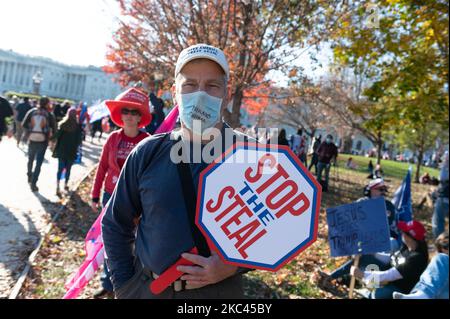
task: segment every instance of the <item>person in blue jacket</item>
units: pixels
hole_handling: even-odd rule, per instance
[[[189,154],[189,167],[194,189],[197,189],[200,173],[215,157],[206,158],[202,155],[199,161],[195,149],[204,150],[209,143],[216,143],[223,146],[222,151],[232,145],[233,140],[246,140],[246,136],[229,128],[222,120],[222,114],[227,104],[227,83],[229,75],[229,67],[224,54],[220,49],[204,44],[197,44],[182,51],[177,61],[175,71],[175,83],[172,88],[173,98],[179,108],[181,124],[181,129],[170,133],[154,135],[144,140],[135,147],[127,159],[108,205],[102,224],[103,240],[116,298],[150,299],[165,298],[187,299],[194,298],[243,298],[242,277],[243,269],[224,263],[213,250],[208,256],[187,253],[196,245],[186,199],[177,164],[180,148],[183,154]],[[149,284],[182,257],[193,262],[194,266],[178,266],[178,270],[184,273],[182,277],[158,295],[152,294]],[[206,137],[213,127],[222,134]],[[190,152],[185,152],[185,147],[189,148]]]

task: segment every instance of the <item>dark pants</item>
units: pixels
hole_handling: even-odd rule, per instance
[[[317,165],[318,163],[318,155],[314,153],[312,156],[310,166],[309,164],[308,170],[311,171],[311,169],[314,165],[315,171],[316,176],[318,171]]]
[[[36,184],[39,177],[42,164],[44,160],[45,153],[49,142],[37,142],[29,141],[28,157],[27,174],[30,179],[31,177],[31,182],[34,186]],[[33,163],[36,158],[36,163],[35,167],[34,172],[32,171]]]
[[[71,168],[73,164],[73,161],[67,160],[59,159],[58,165],[57,178],[58,183],[62,178],[62,173],[64,169],[66,170],[65,175],[65,182],[67,185],[68,181],[69,181]]]
[[[318,164],[317,180],[320,182],[324,190],[328,190],[329,178],[329,174],[331,166],[331,164],[329,163],[324,163],[319,161]],[[324,169],[325,171],[325,180],[326,181],[322,182],[322,173]]]
[[[148,272],[143,269],[138,261],[135,266],[135,273],[131,279],[127,281],[124,285],[115,291],[117,299],[244,299],[242,280],[242,275],[236,275],[215,284],[196,289],[189,289],[177,292],[170,286],[158,295],[155,295],[150,291],[149,286],[154,279],[152,277]]]
[[[301,162],[306,166],[307,166],[307,157],[306,153],[302,153],[302,154],[298,156]]]
[[[105,257],[104,266],[103,273],[102,273],[100,278],[101,284],[103,288],[104,289],[108,291],[113,292],[113,287],[112,283],[110,279],[110,275],[111,275],[107,266],[107,262]],[[111,196],[111,194],[107,192],[103,192],[102,205],[104,208]]]

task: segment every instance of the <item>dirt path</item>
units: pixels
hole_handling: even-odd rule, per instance
[[[39,192],[32,193],[28,184],[26,175],[27,157],[27,146],[17,147],[14,139],[4,139],[0,144],[0,232],[0,298],[7,298],[20,274],[31,251],[33,251],[52,217],[61,207],[61,200],[55,194],[55,185],[57,165],[57,159],[53,158],[48,148],[38,182]],[[83,145],[83,162],[73,166],[69,187],[73,187],[97,162],[104,139],[100,143],[96,140],[94,144],[87,140]]]

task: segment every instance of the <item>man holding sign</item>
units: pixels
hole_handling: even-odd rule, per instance
[[[205,143],[215,139],[223,140],[207,134],[207,130],[214,128],[220,132],[224,132],[227,126],[222,121],[222,113],[227,104],[227,82],[229,75],[229,68],[224,53],[219,49],[208,45],[198,44],[181,51],[175,70],[175,83],[172,90],[174,100],[179,108],[182,130],[173,133],[155,135],[139,144],[128,157],[111,198],[102,225],[103,238],[114,288],[117,298],[239,298],[243,296],[240,272],[238,267],[224,263],[214,251],[210,253],[193,225],[192,213],[195,208],[192,204],[200,173],[215,157],[208,162],[203,156],[196,160],[196,150],[205,151]],[[229,129],[235,137],[230,139],[225,138],[225,149],[229,146],[226,141],[245,140],[245,136]],[[170,287],[152,285],[160,275],[166,285],[171,283]],[[187,159],[188,165],[182,165],[176,162],[181,150],[181,159]],[[133,219],[140,217],[140,222],[136,229]],[[193,247],[198,247],[200,254],[187,253],[194,252]]]

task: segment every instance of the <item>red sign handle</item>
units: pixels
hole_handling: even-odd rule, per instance
[[[195,264],[181,257],[179,260],[167,269],[156,279],[150,284],[150,289],[152,293],[156,295],[159,294],[172,284],[172,283],[180,278],[184,273],[177,270],[177,266],[182,265],[193,265]],[[188,252],[194,254],[198,254],[198,249],[195,247]]]

